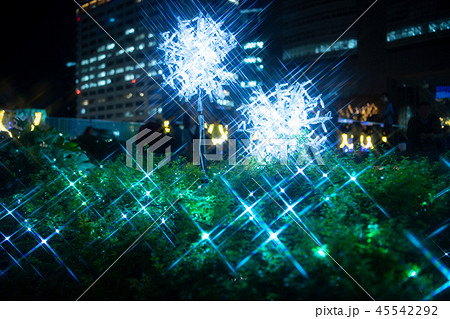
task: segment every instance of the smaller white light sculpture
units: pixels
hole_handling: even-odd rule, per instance
[[[287,152],[280,147],[280,143],[288,143],[292,146],[293,141],[296,145],[296,149],[305,151],[305,145],[316,149],[325,142],[326,137],[315,133],[311,126],[315,124],[320,124],[325,132],[327,131],[324,122],[331,119],[331,112],[321,117],[319,109],[324,108],[324,104],[320,97],[311,98],[305,87],[310,81],[304,83],[291,86],[286,84],[280,85],[277,84],[273,92],[265,94],[260,87],[255,93],[255,98],[253,102],[238,109],[242,111],[245,119],[241,126],[242,130],[248,133],[251,138],[250,140],[249,151],[253,156],[269,160],[273,158],[283,159],[287,156]]]

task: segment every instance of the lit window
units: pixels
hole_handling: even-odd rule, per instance
[[[148,38],[152,38],[155,36],[151,33],[149,33],[148,36]]]
[[[90,74],[89,77],[89,79],[94,79],[95,77],[95,75],[94,74]]]
[[[82,100],[81,105],[86,106],[90,103],[89,102],[87,99],[83,99],[85,100]]]
[[[89,84],[83,84],[81,87],[82,90],[87,89],[89,88]]]
[[[342,40],[338,41],[332,45],[332,43],[324,43],[319,45],[311,44],[306,45],[293,48],[283,51],[283,58],[284,60],[288,59],[292,59],[297,57],[323,53],[327,51],[335,51],[348,50],[357,48],[357,39],[349,39],[347,40]]]
[[[125,117],[133,117],[134,116],[132,112],[131,111],[127,111],[126,113],[125,111]]]
[[[85,59],[81,61],[81,65],[85,65],[89,64],[89,60],[87,59]]]
[[[91,72],[97,69],[96,68],[95,66],[91,66],[90,68],[89,66],[89,72]]]
[[[107,74],[110,75],[114,75],[115,74],[115,70],[114,69],[110,69],[112,70],[109,70]]]
[[[82,82],[88,81],[89,80],[89,76],[85,75],[87,76],[83,76],[81,79]]]
[[[105,80],[101,80],[99,81],[98,82],[98,86],[102,86],[106,85],[106,81]]]
[[[111,50],[114,49],[115,45],[115,43],[111,43],[107,45],[106,48],[107,50]]]
[[[130,92],[126,94],[125,97],[127,99],[129,99],[133,97],[133,93]]]
[[[446,19],[448,20],[440,20],[434,21],[429,23],[428,28],[428,32],[436,32],[440,31],[449,30],[450,28],[450,19]]]
[[[141,63],[137,65],[136,65],[135,69],[138,69],[145,68],[145,63]]]
[[[140,43],[142,44],[139,44],[138,48],[139,50],[143,50],[145,46],[144,43]]]
[[[254,57],[248,57],[244,59],[244,62],[247,63],[254,63],[256,62],[256,58]]]
[[[153,66],[157,65],[157,60],[151,60],[148,64],[148,66]]]
[[[124,79],[126,80],[124,81],[129,81],[134,79],[135,78],[134,74],[127,74],[128,75],[125,75]]]
[[[355,39],[351,39],[349,40],[348,41],[348,49],[353,49],[357,47],[357,40]]]
[[[386,38],[387,42],[390,42],[402,39],[407,38],[418,36],[423,34],[422,31],[422,26],[418,25],[420,26],[412,26],[401,29],[395,30],[387,33]]]
[[[116,69],[116,74],[123,73],[124,72],[124,68],[122,67]]]
[[[105,63],[103,63],[99,65],[98,68],[99,69],[104,69],[106,67]]]
[[[222,99],[217,99],[216,103],[222,106],[227,106],[232,107],[234,106],[234,102],[230,100]]]
[[[118,53],[117,51],[115,55],[118,56],[123,54],[124,52],[124,50],[122,49],[118,51]]]
[[[106,50],[104,49],[106,49],[104,45],[102,46],[100,46],[97,50],[97,52],[102,52]]]
[[[98,75],[99,78],[105,77],[106,76],[106,72],[104,70],[102,73],[101,71]]]
[[[135,29],[133,28],[128,28],[130,29],[125,30],[125,35],[127,35],[131,34],[135,32]]]
[[[135,68],[132,66],[126,66],[125,69],[125,71],[133,71]]]
[[[82,108],[80,111],[80,114],[86,114],[86,108]]]
[[[89,84],[89,88],[93,88],[97,87],[97,83],[94,82],[90,82]]]
[[[92,63],[96,61],[97,61],[97,57],[91,57],[89,60],[90,63]]]
[[[251,56],[250,57],[246,57],[244,60],[244,63],[251,64],[257,63],[261,63],[262,61],[263,60],[259,57],[255,57]]]
[[[260,48],[262,49],[264,45],[264,42],[260,41],[256,42],[252,42],[246,43],[243,47],[245,50],[250,49]]]
[[[136,38],[135,36],[135,41],[143,40],[145,38],[145,34],[142,34],[138,35]]]
[[[156,41],[149,41],[148,44],[149,47],[153,47],[157,45]]]
[[[126,48],[126,50],[125,51],[129,53],[134,51],[135,50],[134,46],[133,46]]]
[[[244,82],[245,81],[241,82],[241,87],[244,88],[250,88],[255,87],[257,86],[257,82],[256,81],[252,81]]]
[[[99,56],[98,57],[98,61],[100,61],[106,58],[106,56],[107,55],[103,54]]]

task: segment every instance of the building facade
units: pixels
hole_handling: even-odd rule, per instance
[[[326,92],[332,101],[333,90],[340,96],[351,98],[356,95],[374,96],[387,92],[404,123],[419,102],[425,100],[435,105],[438,112],[448,108],[448,99],[442,98],[450,84],[450,68],[446,62],[450,39],[450,2],[443,0],[408,0],[394,1],[380,0],[375,3],[371,0],[330,0],[326,1],[298,0],[283,0],[281,13],[282,61],[293,69],[309,70],[306,75],[314,79],[322,92]]]
[[[83,3],[81,9],[77,9],[77,95],[77,117],[85,119],[101,119],[119,121],[144,121],[148,118],[162,113],[162,94],[161,90],[162,72],[158,67],[158,61],[152,57],[157,45],[154,34],[140,22],[141,18],[142,0],[95,0]],[[154,24],[159,17],[151,12],[146,12],[152,17]]]
[[[221,1],[194,0],[190,1],[94,0],[82,4],[83,9],[77,9],[77,118],[144,122],[150,117],[175,118],[183,111],[175,106],[174,92],[163,86],[161,63],[157,57],[158,34],[172,27],[176,17],[188,18],[205,11],[215,18],[223,18],[228,29],[236,34],[241,52],[233,57],[239,95],[227,88],[227,98],[207,103],[209,110],[230,111],[243,103],[257,86],[266,85],[270,88],[274,83],[300,79],[303,74],[314,80],[324,97],[333,102],[339,97],[350,98],[356,95],[376,95],[388,91],[394,106],[399,109],[398,116],[406,118],[421,100],[432,101],[440,105],[448,105],[448,98],[443,97],[449,90],[450,70],[446,63],[450,31],[450,6],[448,1],[440,0],[421,1],[417,0],[386,1],[379,0],[359,19],[360,15],[374,3],[370,0],[289,0],[265,1],[261,0]],[[228,117],[220,112],[217,118]],[[100,29],[93,19],[105,30]],[[211,120],[215,116],[210,112]],[[177,103],[185,103],[177,99]]]

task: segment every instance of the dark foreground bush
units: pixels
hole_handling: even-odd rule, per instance
[[[124,159],[88,166],[80,149],[53,132],[28,132],[27,142],[3,139],[0,149],[4,181],[0,195],[1,214],[0,219],[0,298],[6,300],[72,300],[77,298],[106,271],[104,275],[81,298],[88,300],[367,300],[371,298],[391,300],[449,299],[446,290],[434,296],[433,292],[448,281],[426,256],[425,249],[441,262],[441,267],[449,267],[449,234],[447,230],[449,199],[449,174],[446,164],[398,158],[392,155],[372,156],[358,165],[349,157],[342,158],[330,153],[325,158],[326,165],[309,165],[303,168],[292,165],[243,165],[210,164],[211,183],[201,186],[199,168],[178,159],[148,175],[126,166]],[[28,172],[19,172],[23,166]]]

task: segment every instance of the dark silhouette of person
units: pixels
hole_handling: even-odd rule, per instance
[[[98,154],[98,141],[95,129],[91,126],[87,126],[83,134],[77,138],[77,141],[81,148],[87,152],[90,156],[96,157]]]
[[[392,125],[394,124],[395,112],[392,103],[389,99],[389,97],[387,93],[384,93],[382,96],[382,100],[385,105],[385,109],[383,115],[384,124],[393,126]]]
[[[382,120],[384,125],[385,136],[389,139],[392,145],[393,143],[393,126],[395,119],[395,111],[387,93],[383,93],[382,98],[382,103],[383,101],[385,107]]]
[[[95,136],[95,131],[93,127],[89,126],[85,129],[85,130],[83,134],[84,137],[91,137]]]
[[[440,119],[434,114],[432,114],[432,106],[427,102],[420,102],[417,112],[417,115],[411,118],[408,123],[407,133],[408,141],[408,148],[411,153],[428,153],[441,151],[442,145],[442,133]]]

